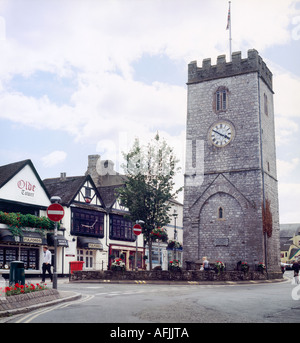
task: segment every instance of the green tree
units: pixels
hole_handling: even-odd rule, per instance
[[[148,244],[150,269],[152,269],[152,243],[154,238],[150,236],[153,229],[167,225],[171,221],[168,212],[171,206],[170,199],[175,198],[182,188],[172,191],[175,185],[174,178],[176,173],[181,169],[177,167],[178,161],[175,156],[172,148],[168,146],[165,140],[161,140],[158,133],[155,137],[146,147],[142,147],[138,139],[136,139],[131,150],[127,153],[122,153],[126,162],[123,166],[126,176],[125,187],[119,189],[119,195],[121,203],[129,209],[129,217],[134,222],[141,219],[144,223],[142,225],[145,243]]]

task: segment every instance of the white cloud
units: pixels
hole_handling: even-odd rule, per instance
[[[62,151],[54,151],[49,154],[43,157],[42,160],[44,167],[52,167],[63,162],[66,158],[67,156],[66,152]]]
[[[300,161],[299,158],[294,158],[290,161],[286,161],[278,159],[277,162],[277,169],[278,179],[281,180],[285,179],[285,178],[290,176],[290,174],[298,168],[299,162]]]
[[[7,24],[7,38],[1,53],[0,73],[31,73],[38,69],[61,73],[73,66],[79,69],[90,72],[119,70],[128,78],[131,74],[131,62],[138,59],[145,53],[152,54],[165,54],[174,59],[183,59],[188,62],[196,58],[213,57],[227,50],[228,34],[226,30],[228,3],[220,0],[209,1],[201,0],[143,0],[115,0],[107,1],[83,0],[45,1],[27,0],[26,2],[10,0],[3,9],[3,16]],[[232,25],[234,50],[246,50],[253,47],[262,50],[268,46],[286,43],[292,37],[288,26],[296,12],[293,6],[294,0],[277,1],[271,0],[232,1]]]
[[[299,223],[299,208],[300,188],[300,184],[294,183],[279,183],[279,207],[281,215],[280,216],[280,223]]]
[[[276,142],[278,146],[285,145],[287,145],[291,143],[295,144],[298,140],[299,142],[298,136],[299,126],[295,120],[286,117],[280,116],[276,115],[278,116],[275,116],[275,124]]]
[[[119,148],[118,134],[126,134],[131,137],[138,136],[147,142],[157,130],[163,133],[171,146],[176,146],[181,158],[182,144],[185,140],[186,100],[185,84],[180,87],[158,82],[148,85],[134,80],[133,64],[143,56],[165,55],[171,60],[188,63],[192,60],[198,60],[199,67],[203,58],[211,57],[213,65],[218,55],[228,53],[228,31],[226,31],[228,2],[221,0],[111,0],[107,1],[57,0],[48,1],[30,0],[23,1],[9,0],[0,2],[1,15],[5,21],[5,40],[0,42],[0,117],[9,120],[39,129],[61,130],[70,134],[81,143],[93,143],[99,153],[113,154],[109,141]],[[232,23],[233,51],[241,51],[245,59],[248,48],[255,48],[262,54],[267,47],[286,44],[292,39],[291,24],[297,13],[294,0],[232,1]],[[289,144],[300,128],[296,119],[300,117],[298,102],[300,91],[299,79],[284,70],[274,68],[267,64],[274,73],[276,132],[277,144]],[[68,105],[59,106],[50,100],[51,96],[37,97],[33,89],[31,96],[12,91],[9,81],[15,74],[33,78],[39,70],[49,72],[59,77],[71,76],[75,83],[75,90]],[[43,157],[44,166],[51,166],[64,160],[67,154],[61,150]],[[280,174],[284,175],[283,167],[292,172],[296,157],[292,156],[290,162],[282,161]]]
[[[300,78],[282,69],[278,70],[278,67],[275,67],[274,74],[274,89],[276,93],[274,99],[275,111],[281,115],[289,118],[294,117],[300,117],[299,97],[300,91]]]
[[[1,47],[0,64],[0,76],[8,82],[9,78],[15,74],[32,75],[39,70],[55,73],[59,77],[71,74],[78,83],[78,87],[71,97],[71,105],[59,106],[51,102],[47,96],[35,98],[33,93],[31,97],[2,88],[0,95],[1,117],[38,128],[69,131],[77,140],[98,142],[99,138],[107,139],[120,130],[131,132],[154,132],[158,129],[170,132],[177,125],[185,125],[186,99],[185,88],[163,84],[158,82],[148,85],[133,80],[132,62],[138,60],[144,54],[153,55],[166,54],[170,59],[190,61],[210,56],[213,58],[227,50],[228,34],[226,30],[228,3],[219,0],[209,1],[189,0],[185,2],[178,0],[138,0],[90,1],[70,0],[45,2],[29,0],[25,2],[16,1],[5,2],[2,9],[6,24],[7,36]],[[291,5],[294,1],[255,1],[232,2],[232,19],[234,38],[237,50],[247,50],[252,45],[262,49],[269,45],[285,43],[289,38],[288,24],[295,12]],[[285,115],[294,111],[296,98],[286,91],[290,87],[294,87],[294,93],[298,95],[299,83],[288,74],[280,74],[278,78],[282,91],[278,91],[279,97],[277,111]]]

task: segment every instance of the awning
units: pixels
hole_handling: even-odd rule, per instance
[[[37,232],[29,232],[23,231],[22,236],[14,236],[10,230],[8,229],[0,229],[0,240],[1,242],[10,243],[17,243],[35,245],[40,245],[44,244],[44,242],[42,236]]]
[[[23,235],[20,240],[22,244],[23,243],[26,244],[43,245],[44,244],[43,239],[43,238],[40,233],[36,232],[27,232],[23,231]]]
[[[61,235],[57,235],[57,246],[60,247],[67,247],[69,246],[68,241],[66,238]],[[54,246],[54,234],[47,234],[47,244],[50,246]]]
[[[99,239],[91,237],[86,237],[78,236],[77,239],[77,247],[79,248],[86,249],[103,250],[103,246]]]
[[[16,243],[15,237],[9,229],[1,228],[0,231],[0,240],[1,242],[10,243]]]

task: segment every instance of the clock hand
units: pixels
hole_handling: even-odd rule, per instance
[[[230,137],[228,137],[228,136],[221,133],[217,131],[214,130],[212,131],[228,139],[230,139]]]

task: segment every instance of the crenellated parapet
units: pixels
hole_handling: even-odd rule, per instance
[[[241,52],[232,52],[232,59],[230,62],[226,62],[226,55],[221,55],[217,57],[217,65],[211,65],[211,59],[209,58],[202,60],[202,67],[197,67],[197,61],[193,61],[189,63],[188,68],[188,80],[187,84],[197,83],[205,81],[238,75],[253,72],[258,72],[260,76],[272,91],[272,72],[268,68],[263,60],[255,49],[250,49],[252,50],[248,50],[248,55],[246,59],[242,59]]]

